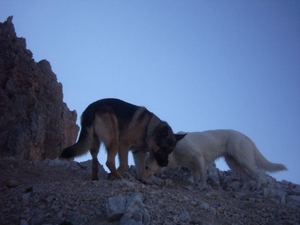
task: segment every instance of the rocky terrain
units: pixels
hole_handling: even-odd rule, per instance
[[[57,81],[56,75],[52,72],[50,63],[46,59],[36,63],[30,50],[26,49],[26,42],[24,38],[17,38],[11,16],[4,23],[0,23],[0,156],[13,156],[20,159],[41,160],[48,158],[55,158],[62,149],[74,143],[76,139],[79,128],[76,124],[77,115],[75,111],[70,111],[67,106],[63,101],[62,84]]]
[[[19,160],[10,156],[10,158],[0,158],[0,224],[18,224],[22,225],[33,224],[47,225],[52,224],[68,225],[93,224],[271,224],[300,224],[300,185],[285,181],[279,182],[268,175],[264,175],[265,182],[260,190],[241,190],[243,179],[230,171],[220,171],[212,165],[208,170],[208,186],[205,190],[201,191],[190,182],[191,172],[186,168],[169,169],[158,175],[152,177],[154,184],[150,185],[143,184],[136,179],[135,169],[132,165],[121,180],[109,180],[105,171],[101,165],[99,171],[100,177],[99,181],[91,181],[91,161],[82,162],[54,160],[34,161]]]

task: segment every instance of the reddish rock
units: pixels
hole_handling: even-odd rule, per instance
[[[57,81],[56,75],[52,72],[50,63],[45,60],[36,63],[32,57],[31,51],[26,48],[26,42],[24,38],[17,38],[11,16],[4,23],[0,23],[0,126],[0,156],[14,156],[21,159],[41,160],[47,158],[54,158],[58,156],[61,149],[74,143],[76,139],[79,128],[76,124],[77,115],[76,111],[70,111],[67,106],[63,101],[62,84]]]

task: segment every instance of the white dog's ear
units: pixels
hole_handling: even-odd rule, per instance
[[[179,141],[187,135],[188,134],[175,134],[175,138],[177,142]]]

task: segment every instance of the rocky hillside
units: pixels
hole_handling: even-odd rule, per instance
[[[43,60],[36,63],[32,57],[32,53],[26,47],[26,43],[24,38],[17,38],[12,21],[12,17],[9,17],[4,23],[0,23],[0,126],[0,156],[13,156],[21,159],[42,160],[46,158],[54,158],[60,153],[61,149],[74,143],[76,139],[79,128],[76,124],[77,115],[75,111],[70,111],[67,106],[63,101],[62,84],[57,81],[56,75],[52,71],[49,61]]]
[[[152,178],[155,184],[149,185],[143,184],[136,180],[135,168],[131,167],[122,180],[111,181],[107,179],[107,174],[100,165],[99,171],[100,177],[99,181],[91,181],[91,161],[79,163],[72,161],[49,160],[41,161],[32,161],[20,160],[12,158],[0,158],[0,202],[0,224],[18,224],[22,225],[33,224],[43,225],[54,224],[66,225],[99,224],[211,224],[300,224],[300,185],[285,181],[279,182],[267,174],[263,176],[265,181],[261,190],[241,190],[243,179],[230,171],[223,172],[214,167],[209,168],[208,188],[203,191],[199,190],[190,183],[191,172],[186,168],[179,168],[166,171]]]

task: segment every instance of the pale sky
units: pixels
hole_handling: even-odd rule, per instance
[[[4,22],[12,14],[17,36],[26,38],[27,48],[32,51],[35,62],[45,59],[49,61],[57,78],[63,85],[64,100],[71,110],[76,110],[79,118],[86,106],[100,98],[114,97],[145,107],[170,124],[174,131],[200,131],[214,129],[235,129],[249,136],[268,160],[285,164],[289,170],[271,175],[279,180],[285,180],[300,184],[300,94],[300,1],[268,0],[196,1],[192,0],[136,1],[29,1],[1,0],[0,21]],[[217,163],[218,169],[225,170],[229,169],[223,159],[218,159]],[[102,147],[99,162],[105,165],[106,153]],[[89,153],[77,160],[86,160],[91,158]],[[132,155],[129,162],[133,164]]]

